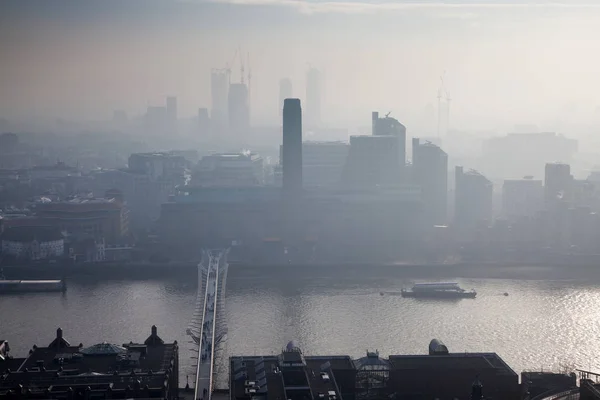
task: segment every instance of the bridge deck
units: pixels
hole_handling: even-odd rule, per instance
[[[221,260],[222,252],[215,253],[209,252],[205,293],[203,314],[201,322],[198,351],[198,364],[196,373],[195,394],[195,400],[210,400],[212,391],[214,359],[214,352],[217,305],[217,301],[219,293],[219,267]]]

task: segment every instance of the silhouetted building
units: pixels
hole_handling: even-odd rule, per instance
[[[486,385],[485,393],[495,399],[516,400],[522,398],[518,376],[496,353],[451,353],[428,355],[392,355],[387,359],[380,357],[378,352],[368,352],[365,357],[353,360],[348,356],[305,356],[294,342],[290,342],[278,356],[271,355],[231,357],[229,377],[230,399],[235,400],[256,398],[319,399],[333,400],[346,399],[378,399],[391,398],[401,400],[428,399],[468,399],[483,400],[483,381]]]
[[[454,221],[456,226],[464,228],[472,228],[481,224],[490,224],[492,217],[493,183],[484,176],[478,172],[473,170],[465,172],[461,166],[457,166],[455,170],[455,210]]]
[[[412,172],[415,184],[421,188],[422,198],[424,209],[425,219],[430,226],[437,225],[445,225],[447,222],[447,210],[448,206],[447,195],[448,165],[448,156],[442,149],[437,146],[430,143],[425,143],[421,144],[418,138],[413,138],[412,143],[413,161],[412,168]]]
[[[396,119],[387,115],[381,119],[378,112],[374,111],[372,114],[372,134],[376,136],[396,136],[401,138],[406,139],[406,127],[402,124]]]
[[[292,98],[293,94],[292,89],[292,83],[289,78],[285,78],[280,80],[279,87],[279,101],[278,105],[279,115],[282,116],[283,114],[283,106],[285,98]]]
[[[505,136],[491,138],[483,142],[483,152],[484,170],[487,175],[494,178],[514,179],[529,175],[540,176],[544,173],[543,167],[545,163],[558,161],[565,163],[571,162],[578,149],[578,144],[577,140],[567,138],[552,132],[544,133],[529,133],[509,134]]]
[[[398,138],[394,136],[350,136],[350,148],[342,178],[343,186],[359,188],[373,187],[379,185],[396,185],[402,183],[404,164],[400,157],[399,144]]]
[[[208,110],[207,108],[199,108],[198,111],[198,127],[201,133],[203,133],[203,134],[208,132],[210,128],[210,120]]]
[[[211,72],[211,112],[210,116],[212,123],[215,128],[220,129],[227,126],[228,99],[230,80],[230,72],[227,70],[221,70],[213,69]]]
[[[16,134],[12,133],[2,133],[0,136],[0,153],[10,153],[15,150],[19,142],[19,138]]]
[[[502,197],[502,215],[510,219],[522,217],[531,217],[543,209],[544,188],[541,180],[536,180],[529,178],[518,180],[505,180],[503,184]]]
[[[283,194],[286,202],[298,199],[301,194],[303,185],[302,168],[303,164],[302,159],[302,114],[301,103],[299,99],[285,99],[283,113],[283,123],[282,168],[282,180]]]
[[[178,398],[179,381],[178,342],[166,343],[157,335],[157,329],[153,325],[151,335],[142,344],[130,342],[120,345],[108,343],[101,343],[85,346],[81,344],[73,346],[63,336],[62,330],[58,327],[56,337],[47,347],[34,346],[16,370],[8,369],[0,378],[0,399],[49,399],[64,400],[87,399],[160,399],[174,400]]]
[[[36,214],[40,224],[57,228],[73,237],[82,236],[88,236],[94,238],[103,238],[108,243],[119,243],[129,231],[129,210],[122,202],[116,199],[98,198],[81,198],[77,197],[61,202],[42,203],[36,206]]]
[[[246,153],[239,153],[237,154],[217,154],[204,156],[195,168],[192,174],[191,185],[204,186],[221,186],[242,187],[260,185],[264,184],[264,173],[263,158],[256,154]]]
[[[250,123],[248,96],[248,89],[246,85],[242,83],[235,83],[230,85],[228,99],[228,107],[229,125],[230,131],[237,133],[246,133],[249,127]]]
[[[41,260],[46,259],[59,258],[64,255],[64,238],[59,229],[55,227],[25,226],[8,228],[0,237],[1,241],[2,254],[16,259],[31,260]]]
[[[280,356],[230,357],[230,375],[229,384],[231,400],[247,400],[259,398],[268,399],[315,399],[340,400],[344,398],[352,398],[354,392],[353,387],[356,370],[349,356],[304,356],[299,348],[291,342],[282,351]]]
[[[151,106],[147,108],[146,116],[145,114],[144,119],[144,126],[147,132],[154,134],[166,134],[170,132],[171,127],[168,121],[167,108],[162,106]]]
[[[176,131],[177,126],[178,112],[177,98],[173,96],[166,97],[166,110],[167,122],[173,131]]]
[[[340,185],[342,181],[342,175],[347,159],[349,151],[349,144],[345,142],[321,142],[305,141],[302,146],[303,148],[303,186],[307,188],[313,187],[335,187]],[[281,186],[282,178],[281,163],[283,147],[280,145],[280,164],[275,167],[273,183],[277,186]]]
[[[334,187],[341,185],[342,174],[348,155],[350,147],[348,143],[340,142],[304,142],[302,147],[303,175],[303,185],[306,187]]]
[[[372,135],[377,136],[391,136],[396,138],[398,142],[396,146],[398,153],[398,162],[400,169],[400,179],[405,183],[406,145],[406,127],[397,120],[387,115],[381,119],[378,112],[372,112]]]
[[[321,121],[321,81],[320,72],[314,68],[310,68],[307,74],[306,93],[306,118],[307,126],[311,127],[318,126]]]
[[[154,179],[175,175],[179,176],[182,175],[187,165],[186,159],[183,156],[166,152],[157,152],[155,153],[135,153],[131,154],[128,160],[128,165],[130,170],[147,175]]]
[[[572,196],[573,178],[570,171],[570,167],[568,164],[554,163],[548,163],[545,167],[545,178],[544,197],[547,205],[560,201],[564,201],[568,202],[572,200]]]

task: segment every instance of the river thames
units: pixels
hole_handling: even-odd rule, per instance
[[[532,268],[522,268],[491,273],[424,274],[400,268],[322,269],[277,271],[267,268],[248,268],[231,267],[228,275],[225,317],[229,331],[225,351],[218,363],[219,387],[227,384],[226,358],[230,355],[274,354],[290,340],[296,340],[306,354],[347,354],[359,358],[368,350],[378,350],[383,357],[392,354],[425,354],[431,338],[441,339],[452,352],[496,352],[518,373],[524,370],[558,370],[562,367],[598,370],[600,361],[600,275],[594,271],[576,279],[566,279],[565,270],[558,273]],[[145,340],[153,324],[157,325],[159,335],[166,341],[177,340],[180,344],[181,383],[192,373],[192,346],[184,332],[193,315],[197,286],[193,270],[160,278],[143,280],[100,278],[96,276],[69,279],[67,292],[0,296],[0,338],[10,341],[13,357],[24,356],[33,344],[47,346],[52,340],[59,325],[70,343],[89,345],[104,341],[116,343]],[[386,292],[395,292],[416,282],[436,279],[458,281],[464,289],[477,289],[478,298],[453,301],[406,299]]]

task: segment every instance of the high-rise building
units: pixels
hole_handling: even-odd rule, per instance
[[[447,206],[448,155],[439,147],[429,142],[421,144],[419,138],[413,138],[412,143],[413,161],[412,168],[414,183],[421,188],[422,198],[427,222],[430,226],[435,225],[445,225],[447,222]]]
[[[146,113],[144,117],[144,122],[145,128],[149,133],[154,134],[165,134],[169,133],[170,128],[168,123],[167,112],[166,107],[158,106],[149,106]]]
[[[406,137],[406,127],[396,119],[387,115],[381,119],[378,112],[374,111],[372,114],[372,134],[376,136],[389,136]]]
[[[306,108],[307,124],[310,126],[318,126],[321,121],[321,81],[320,72],[314,68],[310,68],[307,74],[306,99]]]
[[[455,170],[455,211],[454,220],[456,225],[463,228],[472,228],[480,224],[492,222],[493,183],[477,171],[472,170],[465,172],[462,166],[457,166]]]
[[[245,132],[249,127],[249,114],[248,93],[248,89],[246,85],[242,83],[235,83],[230,85],[229,89],[228,102],[229,127],[232,132],[241,133]]]
[[[502,197],[502,215],[507,218],[514,219],[521,217],[531,217],[541,210],[543,206],[544,189],[541,180],[535,180],[528,177],[518,180],[505,180],[503,184]]]
[[[483,141],[483,167],[487,176],[494,178],[517,179],[527,175],[540,176],[544,173],[543,167],[546,163],[558,161],[562,163],[568,163],[572,161],[578,150],[578,141],[552,132],[545,133],[526,133],[510,134],[500,137],[494,137]]]
[[[402,168],[400,165],[398,145],[399,143],[398,138],[393,136],[350,136],[350,147],[345,167],[342,176],[342,185],[357,188],[373,188],[379,185],[396,185],[402,182],[401,177]]]
[[[199,130],[203,133],[205,133],[209,130],[210,124],[209,114],[207,108],[199,108],[198,111],[198,126]]]
[[[567,201],[571,201],[573,178],[570,172],[570,165],[559,163],[547,163],[545,166],[545,185],[544,196],[546,204],[554,203],[559,200]]]
[[[397,143],[396,148],[398,152],[398,160],[400,181],[405,180],[406,147],[406,127],[397,120],[387,115],[381,119],[378,112],[372,112],[372,136],[391,136],[397,138],[398,143]]]
[[[288,99],[284,99],[283,118],[283,138],[282,161],[283,174],[282,179],[283,193],[287,201],[298,199],[301,193],[303,184],[302,179],[302,114],[301,103],[299,99]]]
[[[284,101],[286,98],[290,98],[293,96],[292,91],[292,84],[290,79],[289,78],[285,78],[280,80],[279,87],[279,102],[278,106],[279,114],[281,117],[283,113],[283,105]]]
[[[177,103],[177,98],[173,96],[170,96],[166,98],[166,109],[167,117],[169,121],[170,124],[175,124],[177,120],[178,116]]]
[[[230,79],[230,74],[229,70],[221,70],[213,69],[211,73],[211,98],[212,102],[211,109],[211,120],[214,126],[221,128],[227,126],[227,120],[228,98]]]

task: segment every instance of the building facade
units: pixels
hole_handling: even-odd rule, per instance
[[[2,254],[18,259],[33,260],[41,260],[58,258],[63,257],[65,250],[65,245],[63,236],[59,230],[47,227],[31,226],[8,228],[1,236],[2,248]]]
[[[464,172],[464,168],[458,165],[455,169],[455,206],[454,223],[456,227],[468,229],[484,225],[488,226],[492,222],[493,203],[493,184],[487,178],[477,171],[471,170]]]
[[[503,184],[502,195],[502,215],[511,220],[523,217],[533,217],[543,209],[544,200],[544,188],[541,180],[527,179],[519,180],[505,180]]]
[[[424,213],[429,225],[443,225],[447,224],[448,195],[447,183],[448,179],[448,155],[439,147],[430,143],[425,143],[421,144],[418,138],[413,138],[412,143],[413,161],[412,165],[413,183],[421,188]]]

